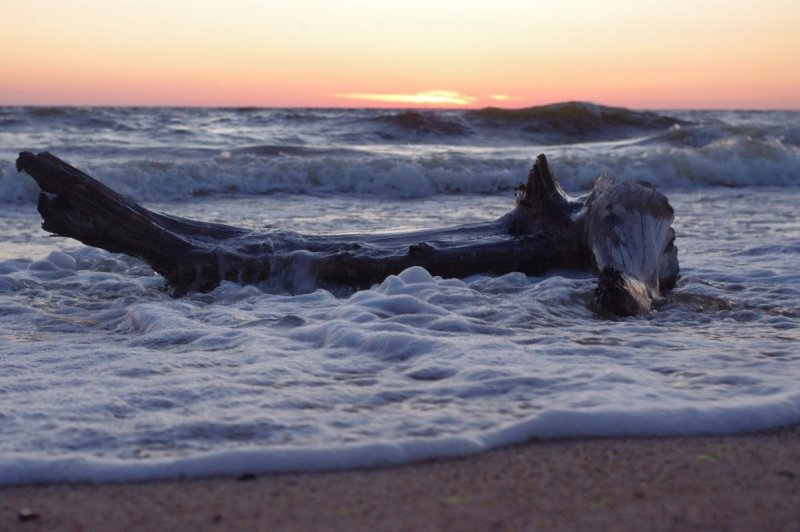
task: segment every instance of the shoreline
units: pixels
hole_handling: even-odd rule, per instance
[[[529,442],[465,457],[375,469],[314,473],[291,473],[153,481],[140,483],[19,485],[0,488],[0,529],[5,530],[252,530],[370,530],[510,530],[531,529],[560,530],[583,529],[646,530],[696,529],[755,530],[796,530],[800,525],[800,423],[787,427],[749,434],[718,436],[576,439]]]

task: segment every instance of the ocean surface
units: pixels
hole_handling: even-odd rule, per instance
[[[515,110],[373,110],[0,107],[0,484],[64,481],[124,481],[191,476],[368,467],[467,454],[531,439],[588,436],[722,434],[800,423],[800,112],[634,111],[580,102]],[[513,207],[515,186],[523,181],[537,153],[546,153],[556,175],[570,194],[584,193],[600,172],[649,181],[666,193],[675,209],[681,276],[665,307],[645,317],[612,320],[595,315],[588,305],[595,284],[589,272],[557,272],[542,278],[518,273],[444,280],[414,267],[364,291],[334,293],[320,289],[294,295],[227,283],[211,292],[173,299],[163,290],[163,282],[144,262],[45,234],[35,204],[38,190],[30,176],[16,172],[13,161],[20,150],[50,151],[150,208],[198,219],[248,227],[323,233],[412,230],[495,219]]]

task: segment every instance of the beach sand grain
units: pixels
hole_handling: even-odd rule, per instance
[[[800,530],[800,425],[756,434],[682,438],[631,438],[537,441],[458,459],[371,470],[160,481],[124,484],[30,485],[0,488],[0,529],[34,531],[77,530],[625,530]]]

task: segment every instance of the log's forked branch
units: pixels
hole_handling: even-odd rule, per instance
[[[568,217],[573,208],[571,200],[566,194],[550,169],[549,164],[545,155],[539,154],[527,177],[527,182],[519,187],[520,194],[517,199],[517,204],[532,210],[536,210],[551,217]]]

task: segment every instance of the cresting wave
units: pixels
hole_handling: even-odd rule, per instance
[[[267,146],[224,152],[207,160],[159,160],[135,159],[122,162],[87,162],[82,166],[111,187],[139,201],[168,201],[210,195],[289,193],[316,195],[330,193],[401,198],[417,198],[443,194],[473,194],[510,193],[527,175],[532,159],[541,147],[533,146],[524,150],[494,150],[492,154],[468,153],[463,150],[444,148],[438,153],[381,155],[370,153],[331,155],[305,148],[283,150],[279,147]],[[557,175],[567,190],[578,192],[588,190],[597,174],[607,173],[650,182],[658,187],[701,188],[709,186],[796,186],[800,181],[800,149],[776,139],[729,138],[723,137],[696,147],[655,146],[651,144],[623,146],[590,146],[582,145],[551,147],[548,152],[557,164]],[[17,174],[11,161],[0,161],[0,202],[33,202],[37,196],[37,189],[31,180]],[[668,136],[685,138],[680,132],[671,132]]]
[[[576,102],[521,109],[439,110],[337,109],[13,108],[0,108],[0,146],[5,147],[0,161],[0,202],[34,202],[37,190],[31,181],[15,173],[12,162],[20,150],[49,151],[89,171],[114,188],[140,201],[183,200],[202,195],[257,194],[348,194],[414,199],[441,194],[481,194],[510,192],[524,179],[535,155],[546,151],[557,164],[556,174],[568,190],[587,190],[598,173],[607,173],[648,181],[660,187],[757,186],[796,186],[800,181],[800,112],[788,112],[641,111]]]
[[[487,108],[470,112],[467,116],[484,127],[493,128],[504,128],[513,127],[523,132],[554,142],[569,142],[604,141],[629,138],[649,132],[665,130],[688,122],[676,118],[648,111],[637,111],[625,108],[604,106],[583,102],[567,102],[557,104],[518,109]]]
[[[636,111],[624,108],[604,106],[583,102],[566,102],[556,104],[519,109],[487,108],[470,111],[433,111],[413,110],[390,112],[366,119],[364,123],[374,123],[384,127],[373,130],[374,135],[385,141],[428,142],[432,140],[445,139],[459,143],[479,138],[492,144],[500,137],[507,143],[534,142],[545,144],[621,140],[690,123],[684,120],[647,111]]]

